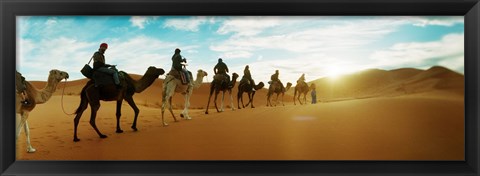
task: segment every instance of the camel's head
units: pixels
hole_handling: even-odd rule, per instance
[[[155,66],[150,66],[147,71],[147,75],[148,74],[156,75],[157,77],[164,74],[165,72],[163,69],[154,67]]]
[[[232,76],[232,80],[236,79],[240,76],[236,73],[233,73]]]
[[[289,88],[292,86],[292,83],[288,82],[287,81],[286,87]]]
[[[257,88],[257,90],[263,88],[265,86],[263,82],[260,82],[257,86],[256,90]]]
[[[69,77],[68,73],[66,72],[54,69],[50,71],[49,77],[50,77],[56,80],[56,81],[60,81],[64,79],[68,79]]]
[[[203,77],[208,76],[207,72],[206,72],[201,69],[200,68],[197,72],[197,76]]]

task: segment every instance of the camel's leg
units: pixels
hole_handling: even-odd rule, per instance
[[[116,113],[116,118],[117,124],[116,133],[123,133],[123,130],[121,130],[120,123],[121,112],[121,108],[123,100],[123,99],[121,100],[117,100]]]
[[[243,101],[243,92],[242,94],[242,104],[243,108],[248,107],[248,106],[250,102],[247,102],[246,106]],[[247,94],[248,97],[249,95],[248,96],[249,92],[246,92]]]
[[[106,138],[107,136],[101,133],[97,127],[96,124],[95,120],[96,120],[97,111],[99,110],[100,106],[99,100],[91,102],[90,101],[91,109],[91,114],[90,123],[91,125],[95,130],[100,137],[101,138]]]
[[[24,129],[26,136],[27,152],[32,153],[36,151],[37,150],[33,148],[31,144],[30,137],[30,132],[28,122],[29,121],[25,120],[24,127]]]
[[[278,101],[279,93],[277,93],[276,96],[275,105],[273,106],[276,106],[277,105],[279,100]]]
[[[235,110],[234,106],[233,99],[232,91],[230,90],[228,90],[230,97],[231,108],[233,112]]]
[[[182,118],[186,118],[186,115],[183,114],[188,111],[187,108],[187,104],[189,107],[189,103],[187,103],[187,99],[188,91],[184,96],[184,102],[185,100],[184,104],[184,108],[180,114],[181,119]]]
[[[17,125],[16,132],[16,137],[18,140],[18,137],[20,134],[22,128],[24,128],[26,137],[27,147],[27,152],[33,152],[37,151],[31,146],[30,140],[29,129],[27,120],[29,113],[28,111],[24,111],[20,116],[20,120]]]
[[[295,103],[296,99],[297,91],[296,89],[294,92],[294,98],[293,96],[294,104],[295,105],[296,105],[296,101]]]
[[[88,103],[87,102],[82,100],[81,104],[80,105],[79,110],[76,115],[74,119],[74,142],[77,142],[81,140],[77,137],[77,131],[79,122],[81,117],[83,113],[86,109],[88,107]]]
[[[186,94],[185,96],[185,100],[186,100],[184,109],[182,113],[182,117],[183,115],[185,119],[190,120],[192,119],[189,115],[190,100],[191,94]]]
[[[213,83],[212,84],[210,90],[210,92],[207,105],[206,109],[205,114],[208,114],[208,112],[210,100],[214,90]]]
[[[162,120],[163,126],[167,126],[169,125],[165,122],[164,118],[165,106],[166,106],[168,102],[167,102],[169,98],[170,97],[166,97],[164,96],[169,96],[164,94],[162,105],[162,109],[161,112],[162,116]]]
[[[168,83],[166,83],[164,82],[162,94],[162,108],[161,112],[162,116],[162,123],[164,127],[169,125],[165,122],[164,117],[165,107],[169,104],[168,99],[169,101],[172,93],[171,92],[175,90],[175,86],[174,86],[170,89],[167,88],[169,87]]]
[[[271,107],[271,101],[270,103],[271,97],[271,93],[267,93],[267,108],[270,104]]]
[[[250,104],[251,102],[251,108],[255,108],[253,104],[254,96],[256,92],[255,91],[251,93]],[[250,96],[249,95],[249,97],[250,97]]]
[[[240,109],[241,109],[240,104],[240,99],[243,107],[243,101],[242,92],[239,90],[237,94],[237,108]]]
[[[301,102],[300,96],[301,98],[301,94],[300,92],[297,98],[301,106],[302,105],[304,104]]]
[[[284,92],[282,92],[281,100],[282,104],[282,106],[286,106],[284,104]]]
[[[172,105],[172,100],[173,96],[170,96],[169,103],[169,110],[174,120],[174,122],[178,122],[178,121],[175,116],[173,112]]]
[[[225,91],[222,91],[222,95],[221,104],[220,111],[223,112],[224,112],[224,103]]]
[[[304,104],[306,104],[306,92],[304,95],[304,99],[303,97],[304,101]]]
[[[247,92],[247,95],[249,99],[248,103],[246,104],[247,108],[249,104],[250,106],[252,102],[251,96],[252,94],[252,92]],[[254,92],[253,91],[253,93],[254,93]]]
[[[217,111],[217,112],[221,112],[218,110],[217,102],[217,98],[219,91],[215,91],[214,104]]]
[[[249,100],[245,106],[244,104],[244,107],[248,107],[248,104],[249,106],[251,102],[250,99],[250,92],[247,92],[247,97],[248,95]]]
[[[16,125],[16,138],[17,140],[21,132],[21,130],[24,126],[24,124],[26,120],[24,117],[24,115],[22,115],[26,112],[23,112],[20,114],[15,115],[17,116]]]
[[[191,96],[193,90],[193,86],[192,88],[188,88],[190,89],[185,95],[185,105],[184,109],[181,114],[181,117],[186,118],[188,120],[192,119],[191,118],[189,115],[189,110],[190,104],[189,100]]]
[[[134,131],[138,131],[137,126],[136,128],[137,122],[137,121],[139,113],[139,109],[136,105],[136,104],[133,99],[133,97],[125,97],[125,99],[130,106],[131,106],[134,111],[135,114],[133,123],[131,127]]]

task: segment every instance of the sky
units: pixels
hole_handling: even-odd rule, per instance
[[[118,69],[130,73],[143,75],[149,66],[161,67],[167,71],[171,69],[171,60],[175,48],[181,48],[181,55],[188,60],[187,69],[195,73],[199,69],[207,71],[210,75],[203,81],[212,82],[213,68],[220,57],[228,66],[231,73],[235,72],[242,76],[245,65],[249,65],[252,76],[255,81],[267,82],[275,71],[279,69],[281,82],[296,82],[303,72],[307,81],[325,77],[332,77],[372,68],[388,70],[403,68],[427,69],[433,66],[443,66],[460,73],[464,74],[464,16],[458,16],[284,16],[17,16],[17,70],[28,80],[47,81],[49,70],[56,69],[68,72],[72,81],[84,78],[80,71],[98,49],[101,43],[108,43],[109,47],[105,54],[106,63],[117,65]]]

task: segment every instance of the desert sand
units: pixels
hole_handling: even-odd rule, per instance
[[[173,99],[175,110],[179,122],[174,122],[170,114],[166,112],[166,119],[170,126],[164,128],[161,124],[161,92],[162,80],[158,80],[144,92],[133,96],[140,109],[140,113],[137,126],[139,130],[135,132],[130,128],[134,113],[127,103],[123,102],[121,123],[124,133],[115,134],[115,102],[102,102],[97,118],[97,127],[109,137],[101,140],[89,124],[90,112],[88,108],[80,121],[78,134],[81,142],[73,142],[73,115],[66,115],[62,110],[62,102],[66,113],[73,113],[80,102],[79,93],[86,80],[68,81],[65,85],[65,92],[62,98],[64,83],[59,84],[58,89],[47,103],[39,105],[30,113],[29,122],[33,147],[38,151],[34,153],[27,153],[25,149],[25,136],[22,131],[17,144],[17,160],[24,160],[464,160],[464,76],[441,67],[433,67],[427,70],[405,69],[387,71],[383,70],[370,70],[333,79],[327,78],[318,79],[310,82],[316,84],[319,104],[293,105],[293,91],[289,90],[285,96],[285,106],[266,107],[266,89],[258,90],[255,99],[256,108],[235,109],[225,108],[225,112],[217,113],[212,104],[209,115],[204,114],[208,96],[209,84],[205,83],[199,89],[195,89],[191,100],[190,121],[179,117],[184,102],[182,95],[176,94]],[[237,108],[236,95],[238,89],[234,88],[234,106]],[[44,82],[34,82],[38,88],[43,87]],[[228,98],[225,104],[231,104]]]

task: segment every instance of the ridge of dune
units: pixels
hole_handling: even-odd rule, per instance
[[[464,76],[460,74],[441,66],[434,66],[426,70],[423,70],[411,68],[403,68],[391,70],[371,69],[366,70],[342,76],[336,79],[328,78],[322,78],[309,82],[309,84],[316,83],[317,93],[320,98],[329,101],[348,99],[365,98],[391,96],[397,96],[420,93],[434,91],[446,91],[453,92],[460,95],[464,95]],[[293,95],[293,90],[288,92],[288,93]]]

